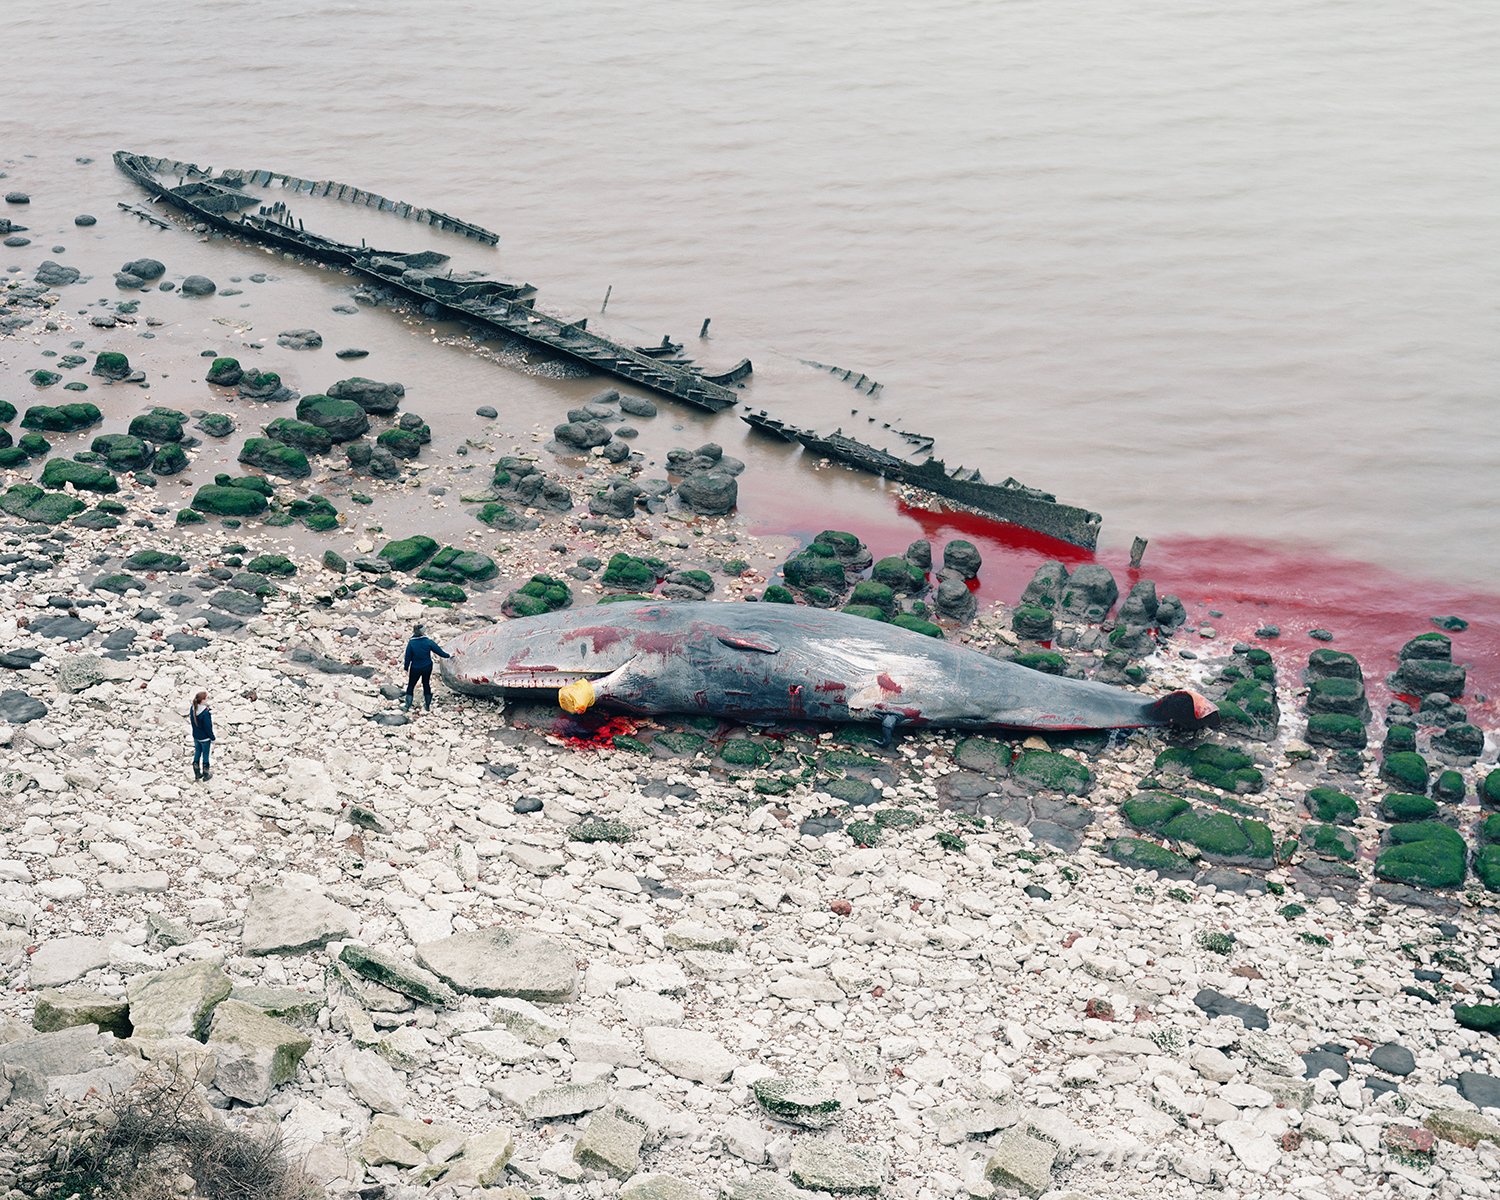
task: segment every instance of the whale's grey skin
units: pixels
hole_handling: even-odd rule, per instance
[[[589,679],[596,703],[633,713],[704,713],[741,720],[878,721],[887,725],[1059,731],[1164,726],[1194,727],[1217,721],[1215,707],[1192,693],[1178,691],[1160,699],[1097,683],[1059,678],[993,659],[983,653],[861,617],[801,606],[720,602],[638,602],[607,605],[516,619],[462,635],[447,645],[451,658],[441,661],[441,677],[458,692],[486,696],[555,691],[580,679]]]

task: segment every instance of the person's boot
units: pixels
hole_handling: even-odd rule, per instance
[[[404,699],[403,706],[403,711],[407,711],[411,710],[413,697],[409,694],[407,694]]]
[[[212,778],[212,771],[206,767],[205,768],[202,773],[202,779],[206,781]]]
[[[193,771],[195,780],[201,780],[202,776],[202,772],[198,763],[196,760],[193,764]]]

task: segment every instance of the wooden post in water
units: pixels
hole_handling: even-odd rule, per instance
[[[710,324],[712,318],[705,318],[700,329],[699,338],[703,339],[707,337]]]
[[[1139,569],[1148,543],[1146,538],[1135,537],[1132,544],[1130,555],[1130,569]]]
[[[606,294],[601,305],[600,313],[603,314],[607,307],[612,291],[612,284],[607,287]]]

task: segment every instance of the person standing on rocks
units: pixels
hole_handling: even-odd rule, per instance
[[[430,680],[433,667],[432,654],[445,658],[450,657],[437,642],[427,636],[424,624],[417,624],[414,628],[413,635],[407,644],[405,654],[405,666],[408,672],[408,678],[403,709],[407,711],[411,708],[417,683],[421,682],[424,698],[424,711],[430,710],[432,698]]]
[[[193,768],[195,779],[204,780],[211,778],[210,759],[210,747],[215,738],[207,691],[200,691],[193,699],[189,713],[190,723],[194,745]]]

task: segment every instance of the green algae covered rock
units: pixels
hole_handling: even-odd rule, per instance
[[[1065,755],[1049,751],[1033,750],[1022,754],[1012,766],[1012,776],[1047,790],[1080,795],[1087,792],[1092,783],[1092,774],[1084,764]]]
[[[186,414],[169,408],[156,407],[133,418],[129,427],[129,433],[137,437],[158,443],[177,442],[183,438]]]
[[[1454,829],[1435,821],[1421,821],[1391,827],[1387,834],[1389,843],[1376,860],[1375,871],[1377,878],[1424,888],[1448,888],[1461,886],[1465,875],[1466,848],[1462,838]]]
[[[903,557],[897,556],[888,556],[875,563],[872,572],[872,580],[895,592],[916,595],[926,590],[927,584],[924,571]]]
[[[526,584],[510,593],[502,606],[502,611],[513,617],[534,616],[568,607],[572,601],[571,590],[564,581],[548,575],[533,575]]]
[[[140,437],[129,434],[108,434],[95,437],[89,446],[93,453],[100,455],[111,469],[120,471],[139,470],[149,465],[153,457],[153,451]]]
[[[160,475],[170,475],[179,473],[189,465],[187,454],[180,444],[174,442],[161,445],[151,461],[151,470]]]
[[[247,439],[239,455],[239,461],[248,465],[257,467],[269,473],[289,478],[305,478],[311,474],[311,468],[305,452],[267,437],[253,437]]]
[[[1307,741],[1312,744],[1336,748],[1363,749],[1367,743],[1367,735],[1364,723],[1357,716],[1341,713],[1315,713],[1308,718]]]
[[[901,613],[892,618],[891,624],[932,638],[943,639],[944,635],[941,627],[922,617],[907,613]],[[771,589],[767,588],[767,596],[762,598],[768,599]]]
[[[824,587],[840,594],[848,587],[843,563],[830,553],[822,554],[810,547],[786,562],[781,570],[788,585],[797,588]]]
[[[1320,824],[1315,829],[1312,844],[1313,851],[1323,857],[1343,861],[1353,861],[1357,851],[1357,844],[1352,833],[1327,824]]]
[[[333,438],[326,429],[303,421],[284,417],[274,419],[265,428],[266,436],[307,453],[320,454],[331,450]]]
[[[762,595],[761,601],[766,603],[789,604],[796,604],[795,596],[787,589],[779,585],[772,584],[767,586]]]
[[[654,587],[661,576],[655,563],[624,553],[617,553],[610,557],[600,581],[606,587],[621,588],[644,593]]]
[[[1015,665],[1046,674],[1061,676],[1065,674],[1067,665],[1066,659],[1056,651],[1044,650],[1018,654],[1011,660]]]
[[[1190,809],[1188,800],[1166,794],[1146,792],[1137,795],[1121,804],[1121,812],[1132,825],[1138,828],[1154,831],[1165,827],[1171,820]]]
[[[1236,817],[1226,812],[1200,809],[1191,809],[1175,816],[1160,829],[1164,835],[1192,845],[1211,858],[1269,862],[1274,856],[1274,843],[1268,827],[1261,821]]]
[[[378,554],[388,562],[394,570],[405,571],[412,571],[424,563],[434,555],[438,549],[438,543],[430,537],[418,534],[407,538],[390,542],[380,549]]]
[[[852,604],[844,606],[841,610],[845,614],[883,623],[888,621],[887,614],[880,608],[868,605]]]
[[[58,492],[49,492],[32,484],[17,484],[8,489],[0,498],[0,509],[23,520],[51,525],[60,523],[85,509],[86,504],[75,496]]]
[[[1419,754],[1414,752],[1398,752],[1386,755],[1381,764],[1380,779],[1412,793],[1426,794],[1429,778],[1428,762]]]
[[[1316,787],[1307,792],[1306,801],[1309,812],[1319,821],[1342,825],[1350,824],[1357,817],[1359,812],[1357,803],[1345,793],[1329,787]]]
[[[1460,1026],[1480,1032],[1493,1033],[1500,1033],[1500,1005],[1458,1005],[1453,1008],[1455,1020]]]
[[[21,422],[22,428],[53,432],[76,432],[102,422],[102,415],[97,406],[88,402],[75,402],[56,406],[36,405],[27,408]]]
[[[763,745],[753,739],[741,738],[732,738],[727,740],[721,748],[719,756],[725,763],[736,766],[749,767],[763,767],[771,762],[771,754]]]
[[[112,472],[105,468],[68,459],[54,458],[47,462],[39,479],[43,487],[59,489],[70,483],[75,489],[104,493],[118,492],[118,481]]]
[[[1191,879],[1197,874],[1197,867],[1185,857],[1158,844],[1144,839],[1129,837],[1121,837],[1109,842],[1104,849],[1106,856],[1123,865],[1137,869],[1155,871],[1164,878]]]
[[[313,394],[301,398],[296,409],[296,418],[301,422],[319,427],[326,431],[334,442],[351,441],[369,430],[369,419],[364,409],[352,401],[319,394]]]
[[[221,386],[236,386],[240,381],[244,372],[238,360],[232,357],[218,357],[213,360],[206,377],[208,383]]]
[[[191,502],[191,509],[214,515],[232,517],[252,516],[265,512],[268,506],[267,497],[257,490],[243,487],[214,484],[200,487]]]

